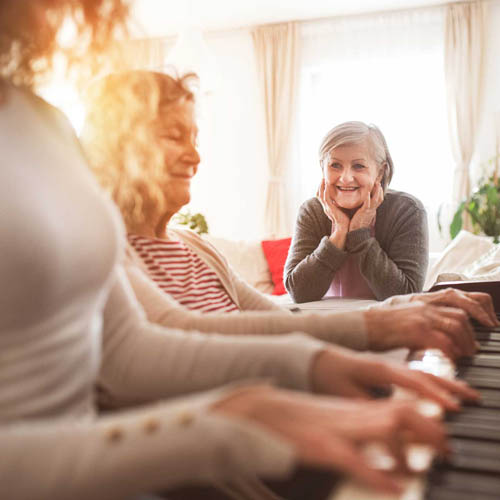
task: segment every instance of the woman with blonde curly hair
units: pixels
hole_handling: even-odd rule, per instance
[[[233,493],[256,498],[257,477],[285,477],[300,463],[344,471],[380,489],[399,489],[387,473],[376,470],[364,460],[359,445],[374,439],[394,443],[393,435],[410,436],[444,450],[445,439],[443,426],[420,415],[412,403],[351,401],[303,394],[257,384],[238,387],[220,385],[253,377],[266,377],[287,388],[348,396],[366,394],[370,384],[398,383],[441,402],[446,408],[458,408],[450,393],[473,398],[475,393],[463,386],[352,354],[298,334],[275,339],[256,336],[248,339],[188,334],[148,324],[132,293],[121,264],[124,235],[119,214],[94,181],[72,130],[63,116],[28,89],[50,65],[59,28],[67,15],[79,26],[78,51],[102,47],[124,23],[126,8],[120,0],[0,0],[0,73],[2,102],[0,106],[0,368],[0,478],[0,497],[35,500],[121,499],[189,484],[231,483]],[[94,399],[96,386],[102,402],[122,410],[99,416]],[[394,456],[401,457],[404,449],[397,449]]]

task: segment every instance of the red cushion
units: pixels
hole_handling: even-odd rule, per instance
[[[274,286],[273,295],[282,295],[287,293],[284,287],[283,280],[283,271],[288,252],[291,242],[291,237],[274,240],[268,240],[262,241],[262,246],[269,268]]]

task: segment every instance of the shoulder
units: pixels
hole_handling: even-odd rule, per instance
[[[24,99],[39,113],[43,115],[48,121],[54,125],[54,126],[72,130],[71,124],[64,113],[59,109],[28,89],[21,87],[15,87],[11,85],[9,87],[12,92],[16,93]]]
[[[316,197],[312,197],[304,202],[300,207],[299,210],[296,223],[296,231],[302,231],[306,230],[310,235],[314,234],[314,237],[320,238],[326,234],[329,234],[331,227],[331,223],[324,211],[320,202]]]
[[[228,265],[226,259],[220,251],[211,243],[199,235],[194,230],[175,228],[173,229],[169,228],[169,231],[176,235],[179,239],[196,253],[206,258],[211,257],[210,263],[213,264],[215,259],[221,262],[224,266]]]
[[[209,248],[213,247],[194,231],[189,229],[173,228],[169,227],[168,231],[172,234],[179,238],[184,243],[192,245],[198,248]]]
[[[320,220],[324,217],[326,217],[322,206],[320,202],[315,196],[303,202],[299,209],[299,219],[315,219]]]
[[[317,212],[319,211],[323,211],[320,201],[316,197],[312,197],[303,202],[300,208],[301,210]]]
[[[385,195],[384,200],[380,208],[392,213],[404,211],[425,213],[425,208],[420,200],[411,194],[405,192],[392,190],[388,190]]]
[[[41,97],[24,87],[18,87],[11,84],[7,84],[7,100],[12,98],[17,105],[16,110],[21,113],[25,112],[40,116],[43,120],[44,126],[59,136],[77,143],[77,139],[73,127],[65,114],[56,107],[46,101]]]

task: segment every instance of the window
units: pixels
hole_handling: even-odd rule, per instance
[[[431,240],[431,250],[440,250],[444,244],[437,231],[437,213],[440,205],[451,198],[454,164],[449,143],[443,58],[443,42],[441,18],[437,12],[422,16],[421,12],[412,15],[397,13],[336,22],[328,33],[315,33],[314,42],[305,34],[305,53],[301,79],[294,176],[296,205],[315,193],[320,177],[320,170],[317,157],[318,146],[328,130],[339,123],[350,120],[359,120],[379,126],[387,141],[395,166],[395,173],[390,187],[411,193],[423,202],[428,212]],[[317,49],[322,39],[330,47],[319,56]],[[314,53],[308,65],[307,49]]]

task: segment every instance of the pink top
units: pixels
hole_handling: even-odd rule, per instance
[[[329,288],[324,297],[344,297],[368,299],[377,299],[360,271],[355,255],[350,254],[342,266],[336,273]],[[375,235],[375,221],[370,228],[371,237]],[[332,233],[333,231],[333,223],[332,225]]]
[[[177,302],[191,310],[196,310],[202,312],[231,312],[239,310],[224,288],[216,273],[192,250],[186,246],[183,242],[174,240],[153,239],[135,235],[127,235],[130,243],[145,263],[149,275],[159,288],[173,297]]]

